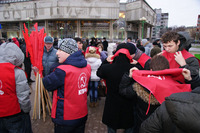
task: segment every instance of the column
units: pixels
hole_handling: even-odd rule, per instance
[[[45,20],[45,32],[47,35],[48,37],[49,35],[49,29],[48,24],[48,20]]]
[[[81,37],[81,27],[80,20],[77,20],[77,37]]]
[[[127,38],[127,25],[128,25],[126,21],[125,23],[125,29],[124,30],[125,34],[124,35],[126,41]]]
[[[113,20],[110,20],[109,32],[109,36],[111,37],[109,37],[110,41],[113,41]]]
[[[22,35],[23,27],[23,22],[19,22],[19,31],[20,29],[19,34],[19,38],[23,38],[23,33]]]
[[[152,38],[152,26],[150,26],[150,41]]]
[[[142,23],[139,23],[138,36],[139,39],[143,38],[142,37]]]

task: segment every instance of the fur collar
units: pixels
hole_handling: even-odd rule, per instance
[[[100,55],[95,53],[94,54],[88,53],[86,53],[85,56],[85,58],[94,57],[100,59]]]
[[[149,97],[150,93],[146,91],[144,87],[143,87],[139,84],[138,83],[134,83],[133,86],[134,91],[136,92],[137,96],[139,96],[144,102],[149,103]],[[151,94],[150,100],[150,104],[153,105],[159,105],[159,103],[153,95]]]

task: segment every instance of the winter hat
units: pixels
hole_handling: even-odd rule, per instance
[[[143,46],[145,46],[149,43],[147,39],[142,39],[141,42]]]
[[[128,46],[128,51],[129,49],[130,55],[131,55],[136,53],[136,49],[135,45],[131,43],[127,43],[126,45]]]
[[[20,48],[14,43],[10,42],[11,43],[4,43],[1,45],[0,46],[0,60],[6,62],[8,62],[16,66],[20,66],[23,63],[24,59],[24,55]]]
[[[85,58],[92,57],[94,57],[100,59],[100,54],[98,48],[99,47],[90,46],[86,49]]]
[[[72,54],[76,52],[77,50],[78,52],[78,46],[75,40],[70,38],[66,38],[62,40],[59,40],[58,45],[58,49],[59,49],[69,54]]]
[[[54,39],[52,37],[48,36],[47,35],[44,39],[44,42],[47,43],[54,43]]]
[[[116,52],[121,49],[124,48],[128,50],[130,54],[130,55],[135,54],[136,50],[136,46],[135,48],[134,44],[128,43],[121,43],[123,44],[119,44],[117,47]]]

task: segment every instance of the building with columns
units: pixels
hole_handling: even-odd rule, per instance
[[[145,0],[130,0],[126,3],[120,3],[119,0],[2,0],[0,3],[0,22],[2,29],[0,29],[0,36],[6,38],[19,37],[19,38],[23,37],[22,30],[24,29],[23,24],[26,24],[30,31],[35,30],[33,26],[38,21],[38,29],[44,28],[46,33],[51,36],[59,38],[74,37],[89,38],[93,37],[100,38],[106,37],[110,40],[124,39],[128,36],[141,38],[142,31],[145,37],[151,38],[151,29],[155,22],[155,13]],[[143,17],[147,18],[143,24],[141,20],[139,20]]]

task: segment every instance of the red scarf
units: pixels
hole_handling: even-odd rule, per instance
[[[120,53],[127,55],[125,56],[131,61],[129,62],[133,62],[133,60],[128,50],[124,48],[120,49],[111,57],[111,60],[114,60],[115,57],[119,56]]]
[[[159,71],[138,70],[136,70],[134,71],[132,76],[134,80],[138,82],[141,85],[150,91],[158,101],[161,104],[164,100],[165,102],[165,97],[167,97],[174,93],[184,92],[188,92],[192,90],[191,89],[190,84],[180,84],[177,80],[177,77],[181,77],[181,79],[178,79],[179,80],[184,81],[184,77],[183,77],[181,68],[177,68],[173,69],[167,69]],[[182,76],[180,76],[181,74]]]
[[[170,67],[171,68],[178,68],[181,66],[175,61],[175,57],[174,54],[176,53],[171,53],[167,52],[164,50],[162,55],[169,61]],[[182,55],[183,55],[184,59],[187,59],[191,57],[194,57],[191,53],[187,52],[185,49],[181,51]]]

